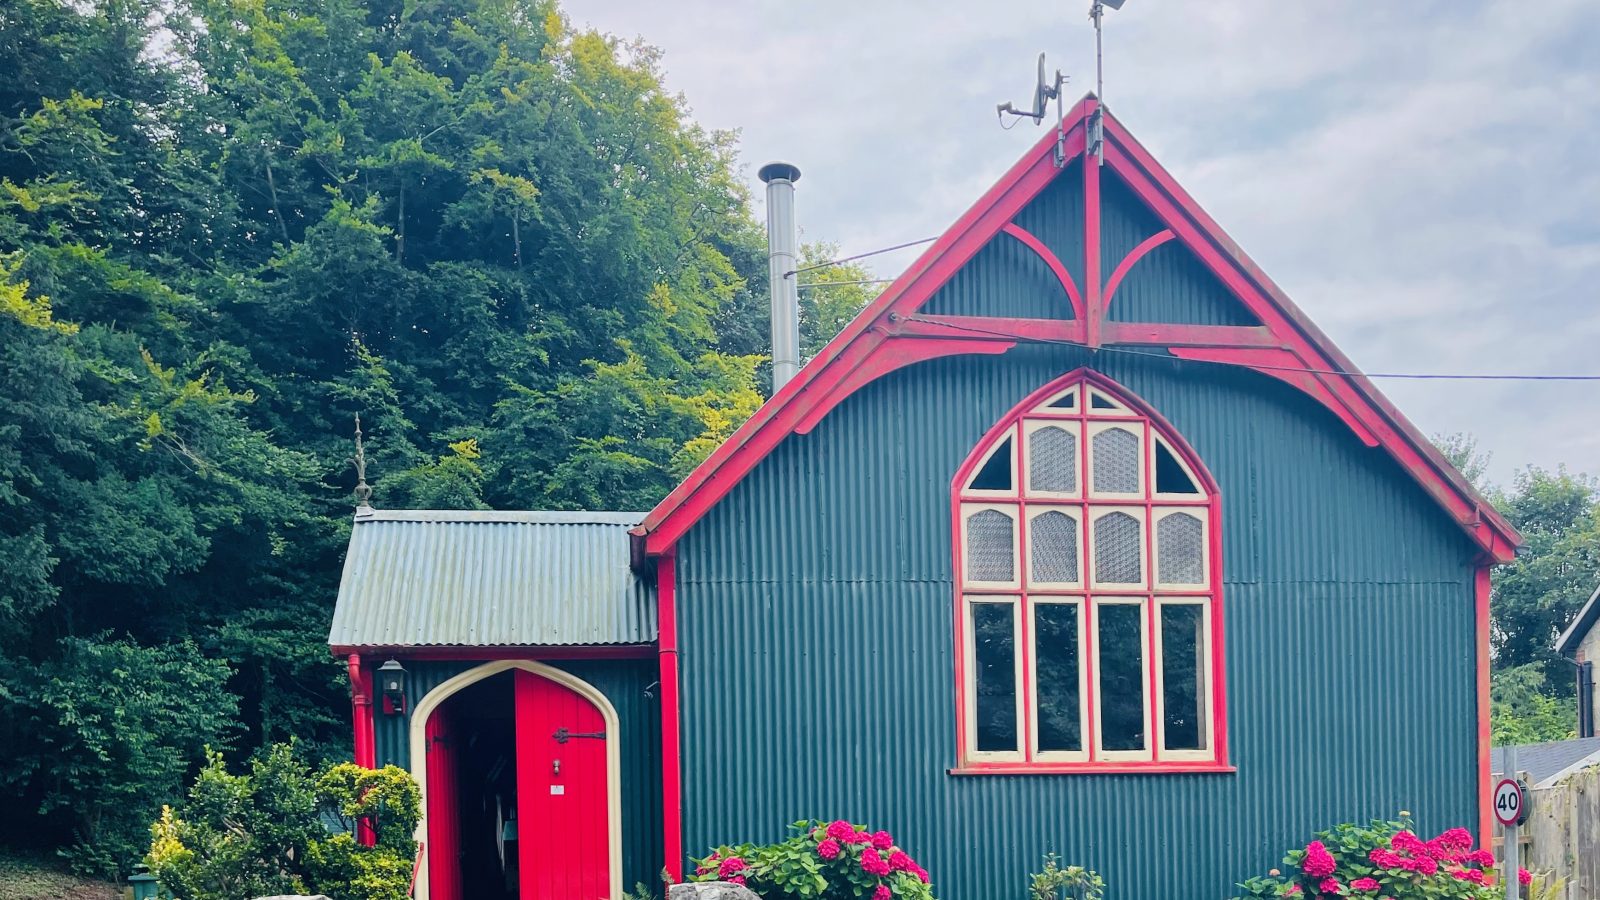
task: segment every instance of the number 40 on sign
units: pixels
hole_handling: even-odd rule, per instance
[[[1496,784],[1493,793],[1493,808],[1496,819],[1504,826],[1519,826],[1525,823],[1528,817],[1526,791],[1521,782],[1510,778],[1504,778]]]

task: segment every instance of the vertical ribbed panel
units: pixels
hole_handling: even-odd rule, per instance
[[[992,239],[942,288],[931,297],[920,311],[927,314],[1009,316],[1027,318],[1069,319],[1073,317],[1070,300],[1046,262],[1019,240],[1009,235],[999,234]]]
[[[657,681],[658,671],[655,660],[560,660],[545,663],[579,677],[601,691],[617,710],[620,728],[622,842],[624,883],[655,884],[662,865],[660,729],[659,689],[651,688],[653,697],[645,697],[645,690]],[[409,717],[382,714],[380,698],[375,723],[377,765],[393,764],[410,770]],[[453,676],[481,664],[477,662],[404,661],[407,672],[408,707],[412,708],[429,692]]]
[[[1155,249],[1133,266],[1113,296],[1108,318],[1113,321],[1222,325],[1255,325],[1260,323],[1235,296],[1180,242],[1174,239]],[[1102,178],[1102,268],[1108,277],[1124,257],[1141,242],[1166,228],[1118,178],[1108,175]]]
[[[1277,864],[1284,849],[1324,826],[1410,809],[1427,829],[1476,822],[1474,662],[1470,549],[1454,524],[1379,450],[1365,448],[1331,414],[1291,388],[1263,376],[1205,364],[1087,352],[1072,347],[1021,347],[1001,357],[959,357],[914,366],[869,385],[841,405],[810,435],[789,437],[685,537],[678,550],[686,850],[695,854],[721,841],[776,838],[796,818],[840,816],[890,829],[934,874],[939,895],[957,900],[1010,900],[1024,892],[1026,875],[1049,850],[1106,874],[1112,898],[1223,898],[1236,881]],[[952,573],[949,492],[953,472],[988,427],[1031,390],[1089,362],[1153,404],[1190,441],[1220,483],[1223,506],[1225,646],[1232,774],[956,776]]]

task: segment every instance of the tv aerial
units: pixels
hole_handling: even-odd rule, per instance
[[[1040,52],[1037,63],[1037,77],[1035,90],[1030,109],[1018,109],[1009,101],[997,105],[997,117],[1002,121],[1002,127],[1012,127],[1003,124],[1008,116],[1032,119],[1036,125],[1041,124],[1047,112],[1049,101],[1055,100],[1058,128],[1056,154],[1056,163],[1059,168],[1065,163],[1065,138],[1062,88],[1069,78],[1057,69],[1052,80],[1047,76],[1046,55]]]

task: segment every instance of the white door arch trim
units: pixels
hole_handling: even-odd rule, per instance
[[[420,814],[414,838],[425,843],[427,834],[427,797],[426,722],[433,712],[454,694],[479,681],[505,671],[521,669],[569,688],[592,703],[601,713],[606,727],[607,804],[611,898],[620,898],[623,893],[621,858],[620,775],[620,727],[617,712],[605,695],[591,684],[567,672],[533,660],[496,660],[474,667],[449,678],[428,692],[411,711],[409,725],[410,768],[421,794]],[[429,900],[428,857],[425,846],[417,872],[414,900]]]

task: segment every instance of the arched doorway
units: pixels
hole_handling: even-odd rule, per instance
[[[425,846],[415,894],[417,900],[477,900],[482,897],[510,900],[590,900],[621,895],[618,715],[607,699],[591,685],[563,671],[534,661],[506,660],[483,664],[442,683],[418,702],[410,721],[411,767],[423,794],[423,814],[416,837]]]

